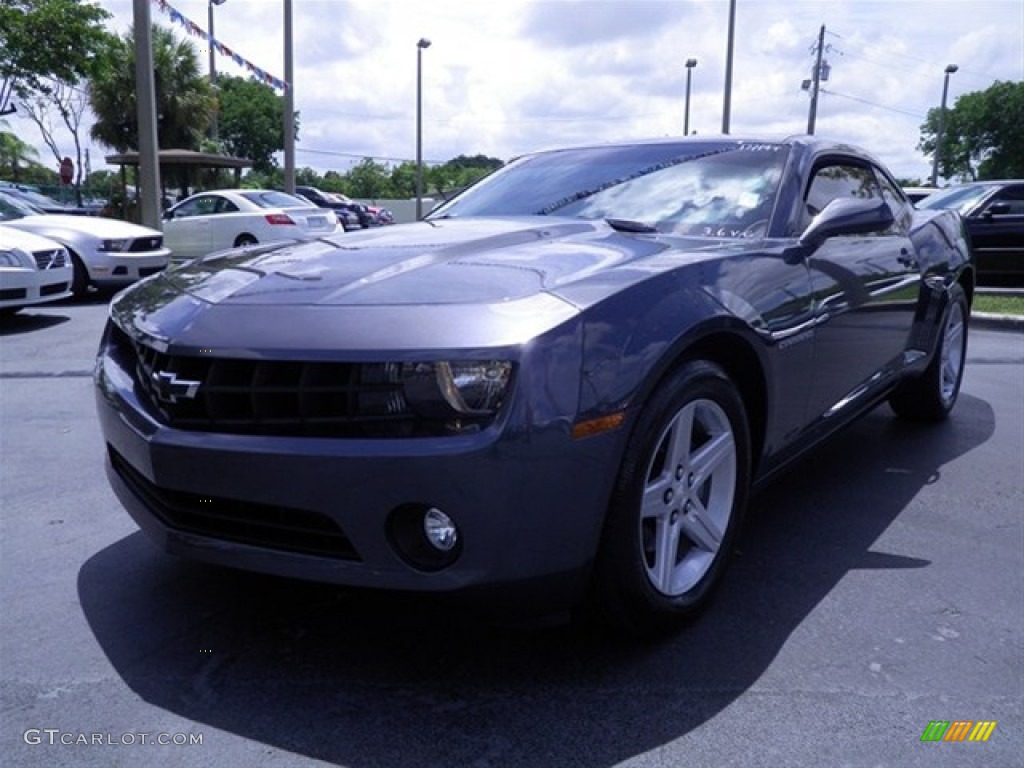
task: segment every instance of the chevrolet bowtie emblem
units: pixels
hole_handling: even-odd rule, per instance
[[[179,398],[194,399],[201,384],[201,381],[178,379],[174,372],[154,371],[151,375],[151,380],[158,399],[164,402],[172,404],[177,403]]]

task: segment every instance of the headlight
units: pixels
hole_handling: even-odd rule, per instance
[[[0,266],[24,268],[31,264],[31,258],[22,251],[15,249],[0,250]]]
[[[463,417],[475,418],[493,416],[500,407],[511,377],[512,365],[509,361],[443,361],[430,363],[408,363],[403,365],[401,374],[406,399],[415,411],[428,418]]]
[[[132,239],[103,239],[99,250],[106,252],[123,252],[128,250],[132,242]]]

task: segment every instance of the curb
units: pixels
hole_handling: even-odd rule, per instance
[[[1018,331],[1024,331],[1024,316],[986,313],[976,313],[972,312],[970,316],[971,327],[997,330]]]

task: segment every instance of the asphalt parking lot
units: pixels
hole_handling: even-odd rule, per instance
[[[414,766],[1018,766],[1024,764],[1024,567],[1024,332],[974,329],[962,397],[949,423],[925,428],[896,421],[884,406],[805,460],[756,499],[731,570],[712,608],[693,626],[657,644],[633,645],[571,627],[504,627],[461,618],[440,605],[217,569],[166,558],[144,539],[107,487],[89,375],[107,307],[100,301],[35,309],[0,322],[0,750],[5,764],[23,766],[222,766],[339,764],[356,768]],[[995,721],[986,742],[921,742],[924,730],[934,721]]]

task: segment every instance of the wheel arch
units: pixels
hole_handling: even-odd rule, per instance
[[[703,360],[719,366],[736,386],[746,411],[751,441],[751,473],[756,476],[766,437],[768,392],[765,364],[758,352],[754,343],[737,328],[721,328],[710,328],[697,336],[688,338],[672,348],[648,378],[637,401],[643,403],[667,380],[675,370],[691,361]]]
[[[672,364],[674,368],[690,360],[704,360],[720,366],[737,388],[746,412],[751,441],[751,473],[756,476],[760,457],[765,443],[767,423],[767,380],[762,360],[749,340],[738,333],[723,330],[713,332],[701,337],[683,349]]]

